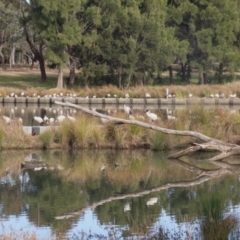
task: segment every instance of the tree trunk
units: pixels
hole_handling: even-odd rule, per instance
[[[70,56],[70,61],[69,68],[70,72],[69,73],[69,82],[68,84],[70,88],[73,88],[75,84],[75,79],[76,75],[75,71],[76,67],[76,63]]]
[[[173,83],[173,70],[171,64],[168,68],[169,72],[169,77],[170,85],[174,84]]]
[[[218,79],[219,83],[222,83],[223,81],[222,82],[223,78],[222,80],[223,72],[223,63],[220,63],[219,66],[219,73],[218,71],[219,74]]]
[[[181,66],[181,78],[182,82],[185,82],[186,78],[186,71],[187,63],[183,63],[182,61]]]
[[[34,55],[36,61],[37,60],[39,62],[41,74],[41,79],[39,80],[43,83],[46,82],[47,76],[46,78],[45,62],[43,52],[43,47],[44,43],[39,43],[39,48],[32,42],[29,36],[28,30],[26,26],[24,26],[24,32],[25,36],[30,48]]]
[[[4,60],[4,56],[2,52],[3,45],[1,43],[0,48],[0,54],[2,69],[6,68],[5,67]]]
[[[203,73],[201,72],[199,72],[199,84],[202,85],[204,84]]]
[[[208,84],[208,76],[207,72],[203,72],[203,80],[204,84]]]
[[[40,68],[41,76],[41,80],[39,80],[43,83],[45,83],[47,78],[45,68],[45,61],[43,56],[41,54],[41,57],[40,55],[38,59]]]
[[[12,46],[9,60],[10,68],[12,68],[12,65],[15,65],[15,55],[16,47],[14,46]]]
[[[62,89],[63,87],[63,71],[61,66],[59,66],[59,71],[58,78],[57,87],[58,89]]]

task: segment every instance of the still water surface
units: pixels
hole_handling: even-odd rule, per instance
[[[202,239],[201,223],[211,210],[211,203],[215,203],[214,207],[217,211],[220,221],[231,215],[239,219],[240,214],[240,171],[235,173],[199,181],[199,170],[204,171],[216,170],[218,167],[204,161],[209,155],[203,153],[186,158],[181,161],[172,161],[166,158],[171,152],[156,152],[145,150],[130,151],[98,150],[65,151],[56,150],[52,151],[1,151],[0,156],[0,235],[11,235],[18,234],[18,240],[21,233],[34,233],[38,239],[87,239],[91,233],[91,239],[121,239],[129,237],[151,237],[158,233],[160,228],[173,239],[174,234],[180,234],[181,239],[187,239],[190,233],[193,239]],[[229,239],[239,239],[239,223],[238,226],[229,232]],[[240,158],[234,158],[229,160],[228,164],[239,164]],[[21,165],[26,162],[46,164],[45,169],[40,167],[44,165]],[[190,170],[189,166],[195,166],[195,170]]]

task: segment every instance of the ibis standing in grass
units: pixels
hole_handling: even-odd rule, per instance
[[[129,118],[129,116],[133,114],[132,113],[130,107],[129,107],[124,104],[124,111],[127,116],[128,120]]]
[[[150,112],[150,110],[146,110],[146,114],[148,117],[152,122],[157,120],[158,119],[159,119],[157,115],[157,114]]]

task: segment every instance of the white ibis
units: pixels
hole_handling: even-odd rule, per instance
[[[67,115],[67,117],[69,120],[74,122],[75,120],[76,122],[76,118],[69,115]]]
[[[146,110],[146,114],[148,117],[152,122],[158,119],[158,118],[157,114],[150,112],[150,110]]]
[[[45,115],[43,119],[45,121],[43,122],[48,122],[49,120],[49,118]]]
[[[129,107],[124,104],[124,112],[126,113],[127,117],[128,118],[130,117],[128,116],[132,114],[130,107]]]
[[[37,122],[41,124],[44,122],[43,118],[38,116],[34,116],[33,119]]]
[[[57,118],[57,120],[58,122],[62,122],[66,117],[63,115],[59,115]]]
[[[11,122],[11,118],[8,117],[4,115],[3,116],[4,121],[8,124]]]
[[[232,94],[230,94],[229,97],[231,98],[235,98],[236,97],[236,93]]]

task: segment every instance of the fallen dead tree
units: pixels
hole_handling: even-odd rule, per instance
[[[207,160],[212,161],[216,161],[224,159],[230,156],[240,154],[240,146],[236,144],[233,144],[223,141],[209,137],[201,133],[193,131],[183,131],[164,128],[155,125],[140,121],[134,120],[130,120],[118,118],[106,115],[100,113],[86,108],[79,105],[74,104],[67,102],[61,102],[57,101],[54,103],[61,105],[70,107],[78,109],[84,112],[92,115],[96,117],[102,118],[120,124],[131,124],[136,125],[156,131],[167,134],[193,137],[202,141],[204,143],[195,143],[190,147],[173,154],[168,157],[171,159],[177,159],[194,152],[201,150],[212,150],[220,152],[220,153],[213,157]]]

